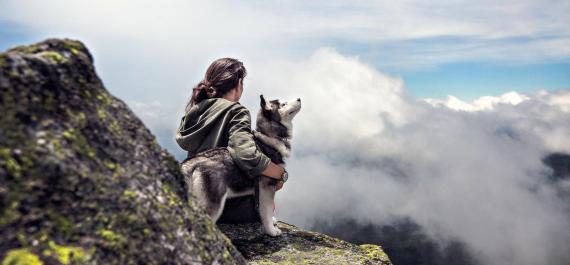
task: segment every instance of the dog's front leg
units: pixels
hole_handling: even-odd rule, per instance
[[[265,177],[261,177],[259,184],[259,211],[263,229],[265,233],[271,236],[278,236],[282,234],[281,230],[277,228],[274,224],[273,215],[273,205],[275,193],[275,186],[269,185],[270,181]]]

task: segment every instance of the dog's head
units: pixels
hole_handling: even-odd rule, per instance
[[[258,127],[260,124],[274,123],[281,124],[289,130],[291,130],[292,126],[292,121],[301,108],[301,98],[287,102],[283,102],[283,103],[278,100],[272,100],[268,102],[265,99],[263,95],[260,95],[261,110],[258,116]]]
[[[263,116],[271,120],[279,122],[286,123],[291,122],[295,115],[300,111],[301,105],[301,99],[299,98],[296,100],[291,101],[282,103],[278,100],[272,100],[268,102],[265,99],[263,95],[260,95],[261,104],[261,108]]]

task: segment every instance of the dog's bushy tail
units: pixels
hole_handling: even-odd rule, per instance
[[[183,173],[186,184],[189,189],[191,189],[192,181],[192,176],[196,167],[197,166],[193,163],[189,163],[187,159],[186,161],[182,162],[180,166],[181,172]]]

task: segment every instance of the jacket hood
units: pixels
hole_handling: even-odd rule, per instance
[[[211,99],[207,99],[191,107],[189,111],[183,116],[176,135],[176,141],[181,148],[191,153],[195,153],[200,147],[204,139],[208,137],[212,137],[212,128],[216,127],[227,115],[227,112],[236,105],[239,105],[239,102],[235,102],[220,98],[213,98]],[[218,135],[213,137],[220,137]]]

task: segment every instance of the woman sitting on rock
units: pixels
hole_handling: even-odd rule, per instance
[[[208,68],[204,78],[193,90],[193,94],[187,105],[185,114],[176,135],[176,140],[180,147],[188,152],[189,157],[206,150],[221,147],[227,147],[236,165],[244,172],[253,178],[259,175],[263,175],[280,180],[285,168],[274,163],[258,149],[254,140],[251,125],[251,115],[247,108],[239,103],[243,90],[243,80],[247,73],[243,63],[238,60],[230,58],[221,58],[213,62]],[[227,199],[223,212],[218,222],[226,222],[233,223],[259,221],[259,215],[255,208],[255,199],[252,195]],[[276,188],[278,190],[282,188],[283,182],[279,181]]]

